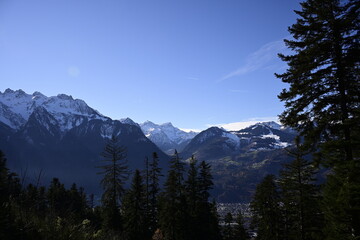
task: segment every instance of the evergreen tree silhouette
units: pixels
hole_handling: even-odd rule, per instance
[[[118,231],[122,231],[122,220],[120,210],[121,199],[125,191],[124,186],[129,174],[126,159],[126,148],[119,145],[117,137],[114,134],[108,141],[106,145],[102,154],[103,160],[103,165],[99,166],[101,170],[98,174],[104,175],[101,181],[101,184],[104,190],[102,197],[103,211],[104,219],[103,224],[104,228],[108,228],[112,230]]]
[[[288,29],[294,40],[285,40],[286,45],[293,51],[292,55],[287,55],[280,54],[280,58],[288,64],[288,68],[284,74],[275,74],[285,83],[290,85],[288,89],[284,89],[279,95],[279,99],[285,103],[286,110],[279,116],[282,123],[295,129],[305,138],[305,144],[314,151],[318,163],[331,168],[332,174],[328,176],[327,188],[333,191],[324,191],[324,210],[327,239],[351,239],[360,237],[360,137],[360,69],[360,16],[360,0],[308,0],[301,3],[302,9],[296,12],[298,16],[296,23]],[[339,198],[335,197],[333,193],[339,193]]]

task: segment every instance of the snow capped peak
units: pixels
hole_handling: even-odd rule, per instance
[[[14,93],[17,98],[27,97],[26,96],[28,95],[22,90],[20,89],[14,92]]]
[[[258,126],[271,128],[273,129],[280,130],[282,126],[279,124],[273,121],[268,121],[270,122],[262,122],[256,123],[256,124],[249,127],[249,128],[253,128]]]
[[[282,129],[281,128],[281,125],[273,121],[269,121],[271,122],[262,122],[261,124],[268,127],[278,130]]]
[[[11,94],[15,93],[15,91],[9,88],[7,88],[4,92],[3,94]],[[20,90],[22,91],[21,88]],[[19,90],[18,89],[18,91],[19,91]]]
[[[156,124],[148,120],[143,123],[139,125],[142,125],[146,126],[149,125],[156,125]]]
[[[96,111],[88,106],[83,100],[77,99],[74,100],[71,96],[64,94],[59,94],[56,96],[48,97],[39,92],[35,92],[31,95],[26,93],[21,89],[15,91],[8,88],[4,93],[0,93],[0,102],[3,106],[3,113],[7,112],[7,114],[2,115],[2,121],[7,123],[11,128],[18,128],[28,120],[30,115],[40,106],[44,108],[49,113],[58,121],[61,128],[65,131],[72,127],[74,124],[70,123],[75,116],[79,116],[84,118],[97,119],[108,119]],[[16,123],[10,119],[16,115],[17,117]]]
[[[74,100],[71,95],[62,94],[58,94],[57,97],[58,98],[62,100],[71,100],[69,101]]]
[[[21,89],[17,90],[14,92],[17,93],[19,95],[26,95],[26,93]]]
[[[132,120],[133,119],[127,118],[122,118],[124,119],[120,119],[119,121],[124,124],[126,124],[138,126],[139,125]]]
[[[211,138],[215,137],[219,137],[223,135],[223,134],[227,132],[218,127],[211,127],[199,133],[194,140],[196,140],[197,143],[200,144]]]
[[[1,94],[5,97],[12,97],[19,98],[23,97],[27,95],[24,91],[20,89],[15,91],[9,88],[8,88],[3,92],[5,93],[0,93]]]
[[[36,91],[31,95],[33,96],[32,99],[35,100],[43,99],[47,99],[47,97],[41,93],[37,91]]]
[[[174,127],[171,122],[167,122],[160,125],[160,126],[164,127],[173,128],[174,128]]]
[[[10,94],[16,92],[12,90],[13,89],[7,88],[4,92],[4,94]],[[1,93],[1,92],[0,91],[0,93]]]
[[[35,91],[32,95],[34,96],[38,96],[45,97],[45,95],[44,95],[40,92],[39,91]]]
[[[17,98],[25,97],[27,95],[24,91],[20,89],[15,91],[9,88],[8,88],[4,91],[3,95],[8,96],[16,97]],[[0,93],[1,95],[1,91]]]
[[[192,132],[187,132],[183,131],[178,128],[173,126],[173,124],[169,122],[161,124],[156,124],[150,121],[143,122],[145,123],[140,124],[140,126],[144,134],[151,140],[156,144],[160,145],[166,143],[170,145],[179,145],[189,141],[198,133]]]
[[[216,126],[212,127],[211,127],[204,131],[210,131],[219,133],[223,132],[227,132],[226,131],[224,128],[220,127],[214,127]]]

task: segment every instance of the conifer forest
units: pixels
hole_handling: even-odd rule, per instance
[[[258,184],[249,204],[250,214],[240,211],[227,213],[221,218],[211,194],[214,185],[211,164],[197,160],[195,152],[191,158],[185,160],[176,150],[172,155],[166,171],[159,166],[160,158],[156,152],[148,153],[141,168],[131,172],[128,167],[127,148],[120,144],[117,136],[110,137],[100,154],[102,161],[95,167],[101,179],[102,195],[97,196],[74,183],[69,188],[56,177],[46,186],[40,185],[40,181],[26,183],[19,175],[8,169],[6,152],[0,151],[0,239],[8,240],[35,239],[75,239],[166,240],[360,240],[360,0],[307,0],[301,3],[301,10],[296,11],[297,21],[288,28],[290,36],[284,40],[290,55],[279,54],[280,59],[288,66],[285,71],[274,75],[287,86],[277,96],[284,103],[285,109],[279,116],[282,124],[294,130],[299,135],[293,140],[294,144],[284,149],[292,161],[283,165],[277,175],[269,174]]]

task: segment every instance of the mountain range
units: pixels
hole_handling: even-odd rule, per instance
[[[178,128],[174,127],[170,122],[158,125],[150,121],[147,121],[139,125],[141,128],[145,135],[153,142],[162,150],[166,153],[170,154],[174,153],[174,150],[181,152],[184,148],[198,133],[192,131],[188,132],[183,131]]]
[[[22,178],[31,181],[35,179],[40,175],[44,185],[51,177],[59,177],[64,183],[69,184],[75,182],[85,188],[87,192],[100,193],[99,183],[100,179],[97,167],[101,162],[100,154],[105,146],[106,140],[114,134],[118,136],[121,144],[127,147],[128,151],[127,155],[128,165],[131,170],[144,168],[144,160],[146,156],[151,156],[152,152],[157,152],[161,160],[160,165],[166,172],[170,155],[176,148],[185,162],[193,155],[200,161],[205,160],[212,165],[215,186],[212,195],[220,202],[248,202],[258,182],[268,173],[276,174],[283,163],[290,160],[283,148],[290,146],[296,133],[290,129],[283,128],[275,122],[259,123],[238,131],[227,131],[221,128],[212,127],[199,133],[191,132],[185,132],[175,127],[171,123],[157,124],[149,121],[139,124],[129,118],[114,120],[103,115],[89,106],[83,101],[64,94],[48,97],[38,92],[28,94],[21,90],[14,91],[7,88],[0,96],[0,149],[4,151],[9,159],[8,164],[11,169],[19,173]]]
[[[192,154],[199,160],[204,160],[211,164],[213,172],[215,186],[213,194],[219,202],[249,202],[255,190],[257,184],[268,174],[273,174],[277,175],[283,164],[291,160],[284,150],[285,147],[291,146],[293,140],[296,135],[294,131],[282,127],[278,124],[274,122],[267,122],[265,123],[259,123],[244,129],[230,132],[220,128],[212,127],[200,133],[195,137],[191,141],[183,150],[182,155],[187,160]]]
[[[19,173],[21,178],[30,178],[29,182],[42,172],[44,184],[49,182],[49,178],[58,177],[66,184],[75,182],[91,192],[100,192],[99,184],[100,178],[96,166],[101,165],[101,154],[107,141],[113,134],[118,136],[120,144],[126,146],[129,169],[143,168],[145,156],[151,156],[152,152],[157,152],[161,160],[160,166],[167,169],[169,157],[165,154],[152,142],[146,137],[138,126],[125,121],[111,120],[90,107],[83,101],[64,94],[60,94],[53,97],[47,97],[38,92],[29,95],[21,90],[14,91],[7,89],[4,93],[0,93],[0,149],[6,153],[9,167]]]

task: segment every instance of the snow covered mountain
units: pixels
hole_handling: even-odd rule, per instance
[[[135,123],[132,119],[128,118],[125,118],[118,120],[122,123],[136,126],[140,127],[138,123]]]
[[[274,122],[261,122],[263,123],[258,123],[242,130],[230,132],[236,135],[240,140],[243,151],[247,151],[266,150],[281,149],[287,147],[291,145],[293,140],[296,133],[287,131],[278,124]]]
[[[0,149],[7,155],[9,168],[19,173],[26,168],[30,176],[41,170],[48,178],[59,177],[65,184],[75,182],[96,193],[99,189],[99,176],[97,167],[102,159],[101,154],[107,140],[114,134],[119,137],[119,143],[127,148],[127,159],[130,170],[142,169],[145,156],[151,156],[152,152],[157,152],[161,160],[160,164],[165,170],[168,166],[167,162],[169,157],[165,154],[152,142],[145,136],[139,126],[130,119],[125,119],[121,121],[109,119],[90,107],[83,101],[64,94],[48,97],[38,92],[28,94],[21,90],[15,91],[8,89],[0,93]],[[44,179],[46,183],[50,180]]]
[[[63,94],[51,97],[47,97],[39,92],[35,92],[30,95],[21,90],[14,91],[10,89],[6,89],[3,94],[0,91],[0,121],[14,129],[18,129],[27,122],[31,114],[39,108],[43,108],[54,117],[54,119],[62,132],[67,131],[76,126],[80,125],[85,119],[90,120],[94,119],[107,120],[109,119],[90,107],[82,100],[78,99],[74,99],[70,96]]]
[[[279,130],[283,128],[281,125],[273,121],[268,121],[270,122],[260,122],[254,125],[260,125],[268,127],[274,129]]]
[[[281,149],[291,145],[295,133],[283,130],[281,126],[274,122],[261,122],[263,123],[258,123],[247,128],[237,131],[227,131],[224,129],[216,127],[212,127],[206,130],[201,132],[191,140],[189,144],[184,148],[183,153],[185,156],[189,156],[195,153],[201,156],[205,155],[207,159],[212,158],[216,158],[219,156],[235,155],[241,153],[255,151]]]
[[[168,154],[172,154],[175,148],[180,151],[198,134],[195,132],[187,132],[183,131],[178,128],[174,127],[171,123],[157,124],[150,121],[147,121],[139,125],[141,128],[145,135],[152,141],[161,149]]]
[[[99,175],[97,174],[102,152],[107,139],[113,134],[117,135],[120,140],[120,144],[126,146],[128,150],[127,157],[130,170],[142,169],[145,156],[151,156],[152,152],[157,152],[160,158],[160,164],[165,174],[168,167],[169,156],[162,152],[173,153],[173,149],[177,149],[184,161],[193,154],[199,160],[205,160],[211,164],[214,177],[215,188],[212,195],[220,202],[248,202],[257,184],[267,173],[276,174],[283,163],[290,160],[283,148],[291,145],[296,132],[290,129],[286,129],[274,122],[259,123],[238,131],[227,131],[221,128],[213,127],[199,133],[192,132],[188,133],[181,130],[168,123],[159,125],[148,121],[139,125],[129,118],[114,120],[101,114],[87,105],[84,101],[64,94],[48,97],[38,92],[28,94],[21,90],[15,91],[8,89],[0,93],[0,148],[7,155],[9,168],[19,173],[26,171],[28,175],[32,177],[41,171],[46,175],[42,180],[42,184],[47,184],[52,177],[57,177],[67,184],[74,182],[86,188],[88,192],[99,193]]]
[[[184,159],[188,159],[194,154],[199,161],[203,160],[211,164],[215,185],[214,194],[219,202],[248,202],[251,198],[256,186],[266,174],[278,174],[279,170],[283,164],[291,159],[284,150],[285,147],[290,147],[296,135],[296,132],[285,129],[273,122],[266,122],[262,123],[258,123],[242,130],[230,132],[217,127],[213,127],[201,132],[191,140],[181,153],[181,155]]]

